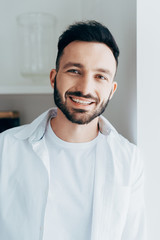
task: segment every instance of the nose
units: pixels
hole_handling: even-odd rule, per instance
[[[94,83],[91,75],[87,74],[86,74],[84,75],[79,79],[77,83],[76,90],[81,92],[84,94],[82,95],[86,95],[92,93],[93,95]]]

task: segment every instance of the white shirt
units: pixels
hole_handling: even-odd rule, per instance
[[[95,156],[96,156],[95,146],[101,134],[93,140],[85,143],[72,143],[66,142],[57,137],[53,131],[49,122],[45,137],[46,143],[48,149],[50,161],[50,185],[45,217],[44,234],[44,240],[54,240],[52,239],[61,240],[89,240],[91,237],[91,228],[93,191],[94,179]]]
[[[34,120],[31,124],[11,129],[0,134],[0,239],[7,240],[43,240],[44,230],[44,220],[49,189],[50,161],[45,139],[46,129],[48,120],[56,116],[57,109],[50,109]],[[111,124],[103,116],[99,116],[99,127],[101,134],[101,141],[97,141],[96,150],[93,202],[92,227],[91,240],[145,240],[145,233],[144,196],[143,191],[144,181],[143,166],[143,162],[137,151],[137,148],[120,135],[117,132]]]

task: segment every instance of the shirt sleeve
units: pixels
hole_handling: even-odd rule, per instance
[[[136,149],[133,158],[131,176],[132,174],[131,181],[132,179],[131,187],[131,191],[130,202],[127,217],[125,226],[122,237],[122,240],[144,240],[146,239],[145,218],[145,214],[144,193],[144,167],[142,157],[139,151],[139,150]]]

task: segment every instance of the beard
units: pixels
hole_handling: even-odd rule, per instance
[[[87,98],[94,99],[95,102],[93,103],[97,105],[97,108],[89,112],[87,110],[81,109],[72,108],[70,109],[67,105],[67,100],[63,101],[63,99],[57,87],[56,83],[56,79],[55,77],[54,90],[54,100],[57,107],[61,110],[68,120],[72,122],[72,123],[79,124],[81,125],[90,123],[91,121],[102,114],[105,110],[109,102],[110,96],[112,92],[113,91],[111,91],[107,100],[107,101],[100,103],[102,104],[98,107],[99,100],[91,95],[90,94],[86,95],[84,95],[79,91],[73,92],[67,91],[65,94],[65,99],[67,99],[67,96],[71,95],[74,96],[83,97],[87,99]]]

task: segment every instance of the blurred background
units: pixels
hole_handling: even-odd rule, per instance
[[[77,0],[79,1],[71,0],[64,1],[52,0],[31,0],[26,1],[14,0],[15,1],[7,0],[8,1],[1,0],[0,17],[0,42],[1,40],[0,49],[0,111],[7,110],[16,110],[20,112],[20,120],[22,125],[30,122],[37,116],[44,111],[53,106],[52,89],[50,88],[49,77],[49,72],[43,81],[34,81],[24,78],[20,73],[19,48],[20,41],[18,33],[18,28],[16,19],[19,15],[30,12],[41,12],[50,13],[56,18],[55,31],[55,37],[52,67],[55,68],[55,55],[58,37],[68,25],[80,20],[96,20],[106,25],[110,30],[118,43],[120,50],[120,55],[118,72],[116,78],[118,85],[118,89],[114,97],[110,103],[104,115],[108,118],[120,133],[136,144],[137,139],[136,128],[136,0],[129,1],[125,0],[121,1],[91,0]]]

